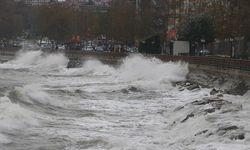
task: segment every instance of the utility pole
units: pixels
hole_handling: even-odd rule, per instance
[[[239,40],[238,38],[239,41],[238,52],[241,52],[241,18],[240,7],[241,3],[240,5],[240,0],[237,0],[237,6],[238,4],[237,8],[238,7],[237,13],[238,21],[237,23],[238,27],[238,36]]]

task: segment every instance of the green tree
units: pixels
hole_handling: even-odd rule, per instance
[[[203,39],[207,42],[205,43],[210,43],[214,41],[215,37],[215,33],[214,26],[212,18],[207,15],[199,15],[194,17],[188,18],[186,22],[180,26],[179,33],[179,39],[186,40],[192,43],[196,42],[201,43],[201,39]]]
[[[132,43],[134,42],[135,34],[135,4],[134,6],[131,2],[124,0],[117,0],[111,7],[109,11],[109,26],[108,35],[112,38],[117,40],[122,41],[126,43]]]
[[[62,6],[58,6],[54,5],[56,6],[41,6],[36,9],[36,14],[34,18],[33,27],[33,31],[36,35],[42,37],[40,38],[47,37],[51,40],[54,40],[58,42],[62,42],[69,41],[72,35],[75,28],[74,27],[74,14],[72,10],[68,8],[66,8]]]
[[[140,7],[138,8],[137,13],[138,18],[137,16],[136,32],[137,38],[142,39],[146,37],[149,37],[156,34],[162,34],[165,32],[166,12],[167,14],[166,7],[166,1],[162,0],[156,1],[159,3],[155,3],[152,1],[147,0],[149,1],[141,1]]]
[[[250,22],[249,16],[250,14],[250,1],[248,0],[223,0],[219,1],[213,1],[213,2],[209,9],[209,14],[213,17],[215,26],[215,30],[216,38],[222,41],[234,38],[234,44],[236,49],[237,55],[240,55],[240,53],[242,53],[241,55],[245,56],[249,55],[250,51],[246,43],[248,41],[250,41],[250,28],[249,30]]]
[[[79,21],[79,22],[75,24],[78,24],[79,30],[80,35],[86,39],[92,39],[99,33],[100,27],[99,21],[98,14],[92,11],[88,10],[82,10],[84,11],[80,11],[80,15],[78,15]]]

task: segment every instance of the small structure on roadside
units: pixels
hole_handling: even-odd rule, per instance
[[[185,56],[189,55],[190,51],[190,45],[188,41],[171,41],[170,46],[170,55],[178,56],[182,55],[182,56],[184,55]]]

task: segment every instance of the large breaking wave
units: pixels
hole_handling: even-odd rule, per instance
[[[42,71],[44,70],[49,71],[51,70],[65,68],[67,65],[69,61],[64,55],[65,54],[50,54],[44,53],[41,51],[29,51],[23,52],[25,51],[22,51],[18,52],[15,59],[0,65],[1,68],[24,69],[24,68],[29,69],[34,69]]]
[[[104,64],[97,60],[89,60],[84,62],[81,68],[66,69],[62,70],[59,74],[72,76],[73,75],[79,75],[96,76],[94,77],[102,76],[101,81],[95,80],[98,82],[105,82],[121,84],[124,83],[128,84],[132,86],[139,86],[143,88],[160,88],[163,86],[171,86],[171,82],[184,81],[188,73],[188,64],[180,62],[174,63],[176,62],[169,62],[167,63],[155,58],[147,58],[143,56],[139,55],[135,55],[124,58],[119,67],[113,67],[109,65]]]
[[[25,52],[19,52],[14,60],[8,62],[0,65],[0,68],[6,68],[19,69],[23,68],[36,70],[41,71],[45,70],[46,71],[57,70],[59,75],[81,75],[106,76],[110,76],[110,80],[114,82],[146,82],[157,83],[183,81],[188,73],[188,64],[180,62],[176,63],[172,62],[165,63],[155,58],[147,58],[140,55],[136,55],[127,57],[123,60],[121,65],[117,68],[107,65],[106,65],[95,59],[86,61],[83,64],[81,68],[72,68],[68,69],[67,65],[69,61],[63,54],[48,54],[41,51],[29,51]]]

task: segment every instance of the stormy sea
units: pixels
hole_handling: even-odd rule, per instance
[[[72,68],[67,67],[69,60],[63,53],[53,54],[48,54],[41,51],[28,51],[20,50],[14,59],[0,64],[0,150],[7,150],[122,150],[250,150],[250,92],[240,96],[229,95],[215,89],[192,84],[186,81],[189,70],[188,64],[181,62],[163,62],[155,58],[149,58],[139,55],[132,55],[122,59],[120,65],[108,65],[94,59],[83,61],[80,67]]]

